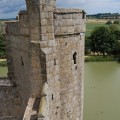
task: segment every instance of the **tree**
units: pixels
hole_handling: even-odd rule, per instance
[[[110,52],[110,46],[109,41],[110,39],[109,32],[108,28],[104,27],[97,27],[99,28],[95,28],[95,29],[91,34],[90,38],[91,40],[91,49],[93,52],[97,52],[98,54],[98,52],[103,53],[104,56],[106,52],[107,53]]]
[[[112,27],[112,29],[110,29],[110,34],[114,35],[115,38],[113,42],[112,40],[112,54],[115,55],[119,55],[120,53],[120,31],[118,27]]]
[[[90,37],[91,41],[91,51],[93,52],[97,52],[97,53],[99,52],[103,54],[104,56],[106,52],[108,54],[110,55],[113,55],[120,54],[119,52],[120,48],[120,44],[118,40],[120,40],[120,31],[116,29],[112,29],[104,27],[99,27],[97,28],[92,32]]]
[[[117,24],[114,24],[110,25],[108,29],[112,32],[118,30],[119,32],[119,28]]]
[[[91,50],[90,52],[91,48],[91,46],[90,42],[91,44],[91,39],[89,37],[85,37],[85,54],[90,54]]]
[[[112,23],[115,24],[120,24],[120,22],[117,20],[116,20]]]
[[[1,33],[0,34],[0,58],[4,58],[6,55],[5,42],[3,37]]]
[[[120,55],[118,58],[118,62],[120,63]]]
[[[116,55],[118,53],[120,45],[119,47],[119,43],[116,35],[114,32],[110,32],[110,42],[109,40],[111,50],[109,54],[108,52],[108,54]]]
[[[112,23],[112,21],[107,21],[106,23],[107,25],[111,25]]]

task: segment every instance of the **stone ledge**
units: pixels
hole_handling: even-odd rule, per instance
[[[6,24],[10,24],[19,22],[19,20],[13,20],[9,21],[5,21]]]
[[[12,85],[10,82],[10,80],[5,78],[6,79],[1,79],[0,77],[0,87],[11,87]]]

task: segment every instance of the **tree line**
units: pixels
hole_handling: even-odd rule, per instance
[[[111,19],[109,18],[114,19],[119,19],[120,15],[119,13],[99,13],[97,14],[87,15],[87,18],[90,19]]]
[[[5,58],[6,57],[6,53],[5,42],[4,38],[2,34],[1,23],[0,24],[0,58]]]
[[[86,37],[85,52],[86,54],[95,53],[101,54],[105,56],[106,55],[116,55],[114,56],[118,55],[119,57],[120,53],[120,32],[119,27],[118,29],[116,25],[112,25],[108,27],[103,26],[95,28],[89,37]]]

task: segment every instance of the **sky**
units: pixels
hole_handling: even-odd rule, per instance
[[[57,0],[56,5],[58,6],[56,7],[69,8],[75,8],[84,9],[88,15],[89,14],[104,13],[118,13],[116,12],[120,13],[120,0]],[[0,19],[3,18],[15,18],[20,10],[26,9],[25,0],[0,0]]]

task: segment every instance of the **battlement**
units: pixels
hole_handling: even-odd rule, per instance
[[[57,8],[55,12],[58,13],[64,14],[67,13],[67,14],[70,13],[83,13],[83,10],[79,9],[73,9],[75,8],[71,9],[61,8]]]

